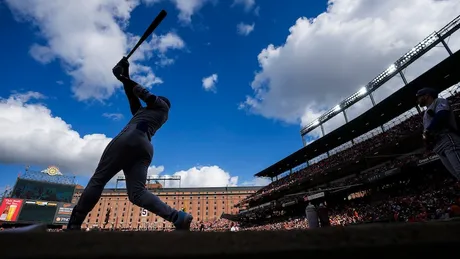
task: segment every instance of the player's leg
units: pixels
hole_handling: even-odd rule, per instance
[[[441,162],[449,173],[453,175],[455,174],[455,172],[452,166],[447,158],[444,153],[445,152],[442,152],[438,154],[438,158],[439,157]]]
[[[121,149],[114,143],[110,143],[106,148],[102,156],[93,176],[92,176],[72,212],[72,214],[68,224],[68,229],[80,229],[82,224],[88,213],[92,210],[99,200],[102,194],[102,192],[105,186],[122,168]]]
[[[178,211],[172,208],[163,202],[155,195],[146,189],[145,185],[147,178],[148,167],[149,167],[151,160],[151,156],[145,155],[140,155],[129,165],[123,168],[124,173],[126,178],[126,182],[129,200],[134,204],[140,207],[144,208],[153,213],[174,224],[176,228],[180,230],[189,230],[192,219],[192,216],[182,211]]]
[[[450,172],[456,179],[460,181],[460,137],[457,136],[452,134],[446,134],[446,136],[443,141],[447,142],[443,146],[443,153],[446,159],[442,158],[441,160],[446,167]],[[447,163],[448,164],[450,165],[450,170],[448,167]]]

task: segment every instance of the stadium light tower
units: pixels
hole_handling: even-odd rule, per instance
[[[372,105],[375,106],[375,101],[372,93],[396,75],[399,74],[405,86],[408,83],[403,72],[404,69],[440,43],[443,45],[449,55],[453,54],[445,40],[460,28],[460,15],[459,15],[440,30],[432,33],[413,48],[397,60],[381,73],[358,91],[341,102],[312,122],[308,124],[300,130],[300,132],[304,146],[308,145],[307,144],[305,136],[319,126],[322,132],[323,137],[325,134],[323,124],[340,113],[342,113],[345,119],[345,123],[348,123],[348,119],[346,113],[347,109],[367,96],[371,99]]]

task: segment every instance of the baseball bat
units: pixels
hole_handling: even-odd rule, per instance
[[[137,49],[153,32],[159,25],[163,20],[166,17],[167,13],[165,10],[161,10],[161,11],[152,22],[150,25],[139,40],[134,47],[129,53],[126,57],[128,59]]]

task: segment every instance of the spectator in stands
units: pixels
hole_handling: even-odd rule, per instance
[[[433,150],[439,157],[446,169],[460,182],[460,139],[456,122],[455,117],[450,107],[448,100],[438,97],[438,94],[436,90],[429,88],[423,88],[417,92],[417,102],[422,107],[428,107],[423,116],[423,124],[424,130],[423,137],[427,144],[428,148]]]
[[[232,223],[231,226],[230,231],[233,232],[238,232],[239,230],[238,226],[234,223]]]

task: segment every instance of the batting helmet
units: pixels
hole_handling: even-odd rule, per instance
[[[425,96],[423,95],[428,95],[434,98],[437,98],[438,97],[438,93],[435,89],[429,88],[424,88],[420,89],[416,94],[416,97]]]
[[[168,108],[171,108],[171,105],[169,99],[163,96],[159,96],[159,98],[167,104]]]

